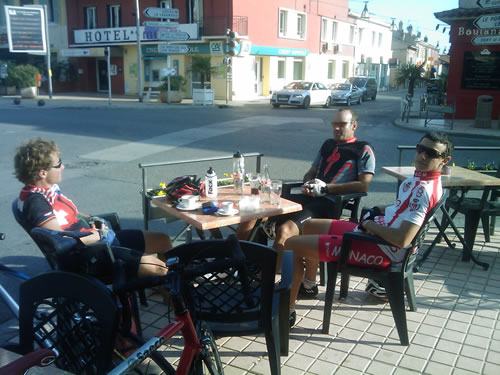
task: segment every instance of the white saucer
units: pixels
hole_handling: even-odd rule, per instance
[[[200,208],[201,208],[202,204],[199,202],[197,202],[193,207],[189,207],[189,208],[182,206],[184,205],[179,204],[175,207],[178,209],[184,211],[191,211],[196,210]]]
[[[235,215],[239,213],[239,211],[240,210],[236,209],[231,210],[233,211],[227,212],[222,209],[219,209],[216,213],[219,215],[224,216],[231,216]]]

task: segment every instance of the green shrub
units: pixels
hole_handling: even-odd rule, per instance
[[[170,76],[170,89],[173,91],[183,91],[186,85],[187,81],[184,77],[180,75],[175,75],[177,76]],[[161,90],[168,90],[168,76],[167,78],[166,76],[161,78],[162,84],[160,87]]]
[[[36,75],[39,74],[39,70],[33,65],[25,64],[27,65],[21,65],[15,66],[14,73],[14,78],[15,85],[19,88],[33,87],[36,86]]]

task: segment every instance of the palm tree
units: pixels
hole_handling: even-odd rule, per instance
[[[211,67],[211,58],[202,56],[194,56],[192,60],[191,71],[200,75],[201,87],[204,88],[204,82],[210,80],[210,74],[215,71],[215,67]]]
[[[421,81],[425,81],[425,78],[423,77],[424,69],[423,65],[408,64],[402,67],[401,67],[399,72],[396,77],[396,83],[403,86],[408,82],[408,92],[409,96],[413,97],[415,84]]]

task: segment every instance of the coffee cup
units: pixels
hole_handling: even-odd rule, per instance
[[[226,201],[228,202],[222,202],[221,207],[224,212],[229,213],[233,211],[234,206],[233,202]]]
[[[186,195],[181,197],[179,202],[182,207],[188,209],[194,208],[196,205],[198,198],[197,196],[191,195]]]

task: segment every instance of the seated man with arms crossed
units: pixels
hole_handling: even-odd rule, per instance
[[[144,232],[140,230],[123,230],[116,232],[116,238],[113,231],[104,224],[98,229],[94,224],[89,223],[90,217],[79,212],[74,203],[61,193],[58,185],[61,181],[64,168],[57,145],[51,141],[38,138],[30,140],[18,148],[14,161],[16,178],[24,184],[20,194],[18,208],[29,228],[39,227],[57,231],[65,231],[88,232],[92,234],[81,238],[82,243],[88,244],[104,241],[110,243],[115,258],[123,260],[125,264],[125,274],[127,279],[156,275],[165,275],[166,271],[164,253],[172,247],[170,239],[166,234],[154,232]],[[158,258],[152,255],[157,254]]]
[[[361,219],[359,226],[355,223],[336,220],[320,219],[312,219],[303,225],[303,235],[290,238],[286,241],[285,248],[294,252],[294,274],[290,300],[290,321],[291,327],[295,322],[295,302],[304,272],[302,258],[310,259],[314,261],[336,261],[338,257],[338,251],[342,245],[343,233],[347,231],[362,230],[375,235],[393,244],[394,248],[373,243],[353,242],[352,252],[349,258],[349,263],[384,268],[393,263],[402,262],[405,251],[401,249],[409,245],[422,225],[427,212],[435,206],[442,194],[441,175],[442,168],[450,161],[454,146],[446,133],[428,133],[421,138],[416,148],[414,177],[405,180],[400,186],[398,198],[394,204],[385,207],[379,206],[372,209],[370,213]]]
[[[311,167],[303,177],[304,182],[302,194],[296,194],[286,198],[295,201],[303,206],[303,211],[292,214],[272,218],[264,224],[265,229],[276,224],[276,233],[273,246],[279,253],[278,265],[281,265],[281,256],[285,242],[289,238],[300,234],[303,223],[312,218],[329,218],[335,210],[335,195],[362,192],[367,192],[375,171],[375,159],[373,149],[367,142],[359,141],[353,136],[358,126],[358,116],[354,110],[346,108],[340,108],[336,114],[331,124],[333,131],[333,139],[328,139],[323,143],[314,160]],[[299,294],[304,298],[314,298],[318,293],[318,288],[316,284],[316,275],[319,261],[311,259],[305,259],[306,269],[304,279],[301,285]],[[255,222],[240,223],[238,234],[238,239],[246,239]]]

